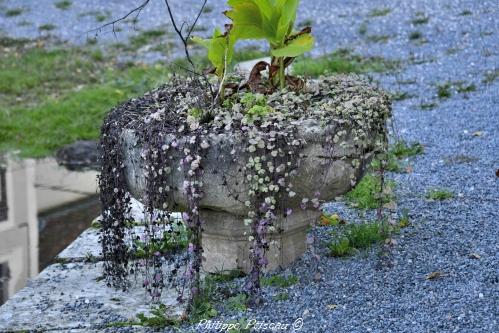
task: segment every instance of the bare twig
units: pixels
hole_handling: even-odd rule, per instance
[[[110,26],[112,27],[112,31],[116,38],[116,32],[115,27],[116,23],[117,23],[126,19],[133,14],[136,13],[134,21],[135,20],[136,20],[140,14],[143,9],[149,4],[150,0],[145,0],[142,4],[128,12],[127,14],[117,19],[107,23],[97,28],[93,29],[90,30],[85,33],[90,33],[95,32],[96,34],[101,31],[105,28]]]
[[[198,21],[206,5],[207,1],[208,0],[204,0],[203,4],[197,15],[195,20],[188,30],[187,35],[184,36],[182,32],[184,25],[183,23],[179,28],[176,22],[173,14],[168,0],[164,0],[165,4],[166,4],[169,16],[173,27],[183,44],[186,57],[188,61],[191,65],[194,70],[195,66],[190,56],[188,48],[188,42],[192,32]]]

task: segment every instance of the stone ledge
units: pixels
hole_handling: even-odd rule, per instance
[[[137,319],[136,314],[143,313],[149,316],[151,299],[139,283],[133,284],[128,291],[117,290],[106,286],[105,281],[100,280],[102,273],[102,263],[91,264],[85,263],[54,264],[47,268],[36,278],[30,281],[27,286],[20,291],[0,307],[0,332],[23,331],[48,331],[52,330],[92,332],[106,328],[107,324]],[[185,310],[177,304],[177,294],[175,290],[164,290],[160,301],[167,306],[167,314],[173,318],[179,318]],[[136,281],[141,281],[140,276]]]

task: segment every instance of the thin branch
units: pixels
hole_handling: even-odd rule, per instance
[[[142,4],[128,12],[127,14],[117,19],[107,23],[97,28],[87,31],[86,34],[94,32],[97,34],[97,32],[101,32],[102,30],[103,29],[107,27],[112,26],[112,31],[116,38],[115,24],[126,19],[130,16],[135,13],[137,13],[134,20],[136,20],[140,14],[143,9],[149,4],[150,0],[145,0]]]
[[[181,25],[180,29],[178,26],[173,15],[170,5],[168,0],[164,0],[167,7],[168,13],[172,24],[175,31],[183,43],[186,56],[187,59],[193,68],[194,70],[195,66],[190,56],[188,49],[188,42],[192,32],[196,25],[207,3],[207,0],[204,0],[203,4],[197,15],[195,20],[189,29],[185,37],[182,32],[185,22]]]

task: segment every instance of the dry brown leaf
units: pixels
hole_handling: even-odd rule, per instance
[[[482,131],[476,131],[472,133],[472,136],[479,137],[483,135],[485,133]]]
[[[426,275],[426,279],[428,280],[432,280],[440,278],[447,275],[447,274],[441,271],[434,271],[436,272],[432,272]]]
[[[388,238],[385,240],[385,244],[387,245],[394,246],[398,244],[396,240],[392,238]]]
[[[481,257],[479,254],[475,253],[470,253],[469,256],[469,258],[474,259],[480,259]]]
[[[325,306],[328,308],[326,309],[330,310],[334,310],[339,306],[336,304],[329,304]]]

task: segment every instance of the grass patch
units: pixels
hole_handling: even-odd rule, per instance
[[[329,245],[330,255],[336,257],[341,257],[353,254],[358,251],[370,248],[374,244],[378,243],[387,238],[387,234],[383,232],[383,227],[381,222],[374,222],[370,223],[354,224],[342,226],[339,231],[333,232],[334,240]]]
[[[398,91],[391,94],[391,96],[392,100],[396,101],[400,101],[413,97],[412,95],[407,92],[402,91]]]
[[[8,17],[15,17],[21,15],[25,10],[22,8],[12,8],[5,11],[5,16]]]
[[[261,279],[261,285],[265,287],[270,286],[268,287],[287,288],[298,283],[300,279],[296,276],[292,275],[286,277],[278,275],[274,275],[269,277],[265,277]]]
[[[389,8],[375,8],[368,13],[368,17],[380,17],[388,15],[391,11],[391,9]]]
[[[452,86],[450,82],[447,82],[443,83],[437,84],[437,96],[441,99],[445,99],[451,97],[452,93],[451,92],[451,86]]]
[[[419,31],[414,31],[409,34],[409,38],[411,41],[420,40],[423,36],[423,34]]]
[[[463,164],[467,164],[475,162],[479,160],[477,157],[470,156],[462,154],[458,154],[458,155],[449,156],[444,159],[445,164],[450,165]]]
[[[403,172],[408,169],[406,163],[403,163],[402,160],[424,153],[424,147],[420,143],[416,143],[408,144],[403,140],[399,140],[389,147],[387,158],[387,162],[385,166],[385,170],[398,173]],[[379,170],[381,166],[381,163],[379,159],[375,159],[372,163],[371,166],[373,170]]]
[[[281,292],[273,296],[273,300],[278,301],[285,301],[289,300],[289,294],[286,292]]]
[[[248,298],[246,294],[242,293],[234,296],[229,297],[225,302],[225,308],[230,311],[241,312],[245,311],[247,310],[247,306]]]
[[[377,43],[386,43],[389,41],[390,37],[390,35],[369,35],[365,38],[368,42]]]
[[[399,62],[378,57],[364,57],[354,54],[348,50],[339,50],[330,54],[316,58],[302,58],[296,61],[293,67],[293,74],[315,77],[335,73],[355,73],[378,72],[384,72],[393,70],[399,67]]]
[[[150,44],[154,41],[158,39],[166,34],[166,30],[156,29],[151,29],[153,30],[148,30],[140,32],[139,34],[130,38],[130,46],[134,49],[142,47]]]
[[[439,201],[447,200],[450,199],[454,198],[454,195],[452,191],[445,189],[432,189],[426,194],[426,198],[430,200]]]
[[[415,16],[411,21],[412,24],[415,25],[423,25],[428,23],[429,21],[429,17],[427,16],[422,12],[418,12]]]
[[[203,9],[203,11],[201,12],[205,13],[209,13],[213,12],[214,8],[212,6],[208,5],[206,5]]]
[[[366,21],[365,21],[361,23],[358,30],[359,34],[363,36],[367,34],[368,29],[368,25]]]
[[[434,102],[430,102],[428,103],[424,103],[420,104],[420,109],[423,110],[430,110],[435,108],[439,105],[438,104]]]
[[[244,272],[240,270],[231,270],[229,271],[222,272],[220,273],[216,273],[210,274],[210,279],[215,282],[220,283],[224,283],[229,282],[237,278],[240,278],[245,276]]]
[[[151,310],[151,316],[147,316],[142,313],[137,314],[137,320],[133,321],[121,322],[116,322],[108,324],[107,327],[120,327],[137,326],[150,327],[156,329],[162,329],[173,326],[177,326],[181,323],[179,321],[166,317],[166,307],[163,303]]]
[[[474,84],[467,84],[463,82],[460,82],[456,83],[456,89],[458,93],[468,93],[476,91],[476,85]]]
[[[362,209],[372,209],[379,208],[381,204],[386,204],[393,200],[393,196],[391,192],[396,184],[392,181],[385,181],[384,188],[386,193],[380,193],[381,187],[381,181],[380,177],[368,173],[352,190],[345,195],[346,200],[351,206]]]
[[[43,24],[38,27],[39,31],[51,31],[55,29],[56,29],[56,25],[52,24]]]
[[[406,158],[422,154],[424,153],[424,146],[419,143],[415,143],[409,144],[403,140],[399,140],[394,144],[390,147],[389,152],[391,154],[397,158],[401,159],[402,158]]]
[[[103,57],[97,52],[66,47],[52,50],[20,47],[16,52],[0,52],[0,127],[0,151],[19,150],[22,157],[43,157],[49,155],[62,146],[78,140],[91,140],[99,138],[100,126],[104,117],[113,106],[132,97],[137,96],[165,81],[167,77],[168,69],[160,66],[137,66],[118,69],[113,66],[113,59]]]
[[[486,84],[490,84],[494,82],[499,76],[499,70],[497,69],[495,70],[486,72],[482,81],[482,82]]]
[[[54,4],[56,8],[63,10],[65,10],[69,9],[72,5],[72,1],[68,0],[60,0],[62,1],[58,1]]]

